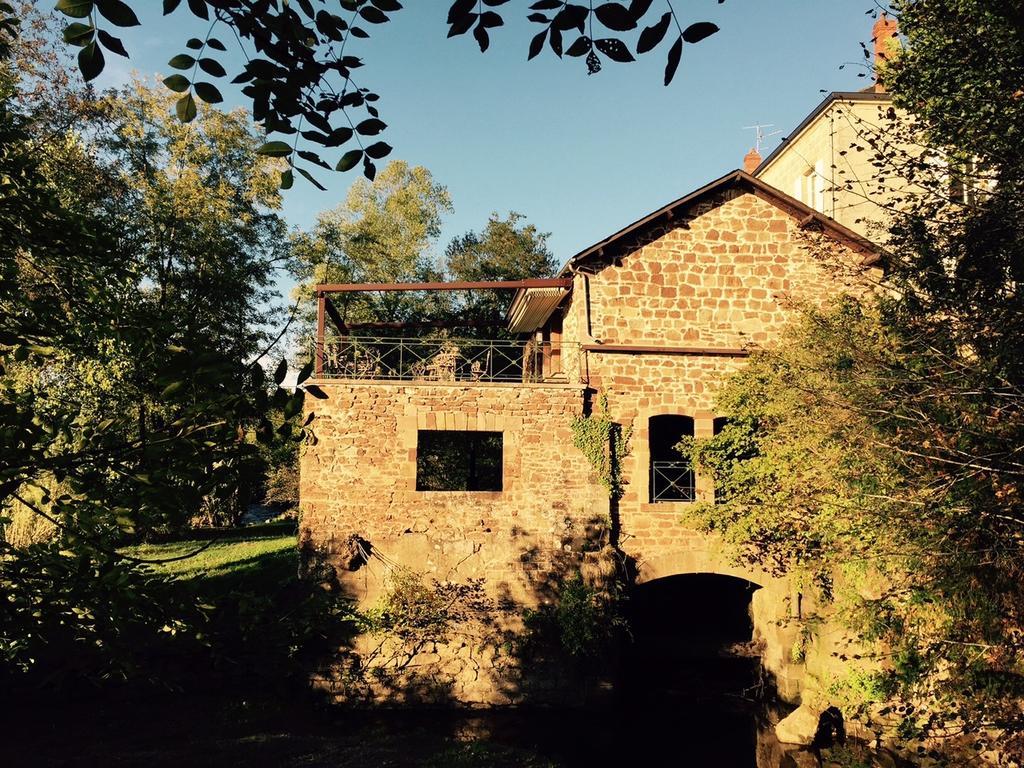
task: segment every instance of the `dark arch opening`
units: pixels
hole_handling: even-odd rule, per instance
[[[631,637],[624,645],[619,674],[615,682],[616,723],[622,737],[632,746],[627,765],[665,765],[667,755],[679,755],[678,764],[722,768],[755,768],[763,704],[755,694],[762,678],[760,658],[752,644],[751,598],[759,586],[738,577],[705,573],[669,576],[634,586],[624,607]]]
[[[626,612],[632,638],[624,655],[623,688],[627,697],[654,703],[680,697],[688,699],[728,696],[750,698],[761,677],[760,656],[753,643],[753,626],[750,607],[752,596],[758,585],[740,578],[717,574],[704,573],[671,576],[634,586]]]

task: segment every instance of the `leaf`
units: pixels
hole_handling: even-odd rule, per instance
[[[96,77],[103,71],[105,63],[102,51],[95,41],[89,43],[81,49],[78,55],[78,60],[79,68],[86,82],[90,81]]]
[[[227,50],[225,46],[219,39],[210,37],[206,43],[207,47],[216,50],[221,51],[225,51]]]
[[[380,159],[386,156],[391,152],[393,148],[385,142],[377,142],[366,147],[365,150],[366,155],[374,159]]]
[[[279,188],[284,190],[291,189],[294,183],[294,175],[292,169],[286,169],[281,174]]]
[[[669,85],[674,77],[679,64],[681,57],[683,42],[681,37],[676,39],[669,51],[667,61],[664,77],[664,86]]]
[[[642,54],[647,53],[658,45],[663,39],[669,27],[671,20],[671,13],[666,11],[658,22],[642,31],[637,46],[637,53]]]
[[[163,15],[168,15],[172,13],[180,4],[181,0],[163,0]]]
[[[562,34],[558,28],[551,26],[549,29],[549,45],[552,50],[560,59],[563,55]]]
[[[223,97],[219,90],[212,83],[201,81],[194,84],[195,94],[203,101],[210,104],[216,104],[223,102]]]
[[[373,6],[365,6],[359,10],[359,16],[370,23],[377,24],[386,23],[388,20],[387,16],[380,10]]]
[[[196,117],[197,111],[196,105],[191,93],[188,93],[176,102],[175,108],[177,116],[182,123],[189,123]]]
[[[639,21],[647,12],[652,4],[653,0],[631,0],[629,8],[629,11],[632,16]]]
[[[328,394],[319,387],[315,385],[306,385],[304,388],[307,393],[318,399],[328,399]]]
[[[313,361],[311,359],[301,368],[297,376],[297,384],[301,384],[307,380],[312,373],[314,365]]]
[[[543,49],[547,33],[546,29],[539,33],[532,38],[529,49],[528,60],[531,60],[537,56]]]
[[[193,14],[198,17],[205,20],[209,20],[209,14],[205,0],[188,0],[188,5]]]
[[[116,38],[101,28],[98,32],[98,37],[101,44],[108,50],[126,58],[130,57],[119,38]]]
[[[305,394],[301,389],[297,389],[284,406],[283,415],[285,419],[290,419],[297,415],[302,409]]]
[[[190,85],[190,81],[183,74],[174,74],[164,79],[163,82],[167,88],[173,91],[181,93],[187,91]]]
[[[477,5],[476,0],[455,0],[450,7],[446,21],[450,25],[455,23],[456,19],[465,15],[471,11]]]
[[[489,36],[483,24],[478,24],[473,31],[473,35],[478,44],[481,52],[486,52],[489,46]]]
[[[319,183],[309,172],[304,169],[300,167],[296,167],[295,171],[296,170],[305,178],[317,188],[321,191],[326,191],[326,187]]]
[[[207,73],[215,77],[224,77],[226,73],[225,69],[219,62],[211,58],[205,57],[198,60],[199,67]]]
[[[637,26],[635,17],[628,11],[626,7],[618,3],[606,3],[597,7],[594,12],[600,22],[609,29],[616,31],[628,31],[633,29]]]
[[[93,10],[93,4],[92,0],[59,0],[55,6],[55,10],[69,17],[76,18],[83,18],[88,17]]]
[[[487,11],[480,15],[480,23],[483,27],[490,28],[501,27],[504,23],[503,19],[496,13],[492,11]]]
[[[165,387],[161,393],[161,399],[167,399],[175,395],[183,389],[184,389],[186,383],[180,380],[171,383]]]
[[[292,151],[292,146],[285,142],[279,141],[270,141],[265,143],[257,150],[257,154],[272,157],[284,157],[290,155]]]
[[[364,156],[363,161],[363,176],[372,182],[374,180],[376,173],[376,166],[369,158]]]
[[[274,382],[279,386],[281,385],[287,375],[288,365],[286,359],[282,359],[276,368],[273,377]]]
[[[594,45],[599,51],[607,56],[614,61],[624,63],[635,61],[634,57],[622,41],[614,38],[607,38],[594,41]]]
[[[349,171],[355,168],[355,164],[359,162],[362,158],[362,150],[352,150],[343,154],[334,169],[337,171]]]
[[[682,39],[689,43],[697,43],[714,34],[719,31],[719,27],[713,23],[707,22],[697,22],[689,26],[682,32]]]
[[[94,33],[94,28],[90,25],[85,24],[78,22],[73,22],[66,27],[63,31],[63,38],[66,43],[78,46],[84,46],[90,41]]]
[[[380,133],[383,129],[387,127],[383,121],[375,118],[370,118],[361,122],[356,125],[356,131],[362,135],[375,135]]]
[[[127,27],[138,26],[140,22],[133,10],[122,0],[96,0],[96,5],[101,15],[113,24],[119,27]]]
[[[183,70],[192,68],[195,63],[195,58],[187,54],[182,53],[175,56],[168,61],[168,65],[174,68]]]
[[[565,52],[566,55],[574,57],[582,56],[588,53],[592,50],[593,44],[590,38],[586,36],[581,36],[574,41]]]
[[[331,166],[326,163],[319,155],[313,152],[304,150],[299,150],[297,153],[299,157],[327,170],[331,170]]]

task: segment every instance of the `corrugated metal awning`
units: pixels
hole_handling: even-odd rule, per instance
[[[559,287],[519,289],[516,294],[506,314],[509,332],[518,333],[525,333],[535,331],[544,324],[568,293],[569,289]]]

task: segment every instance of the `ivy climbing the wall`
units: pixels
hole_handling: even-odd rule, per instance
[[[616,501],[623,496],[621,464],[622,460],[629,453],[629,442],[633,426],[625,427],[611,419],[608,414],[608,400],[606,395],[602,394],[599,399],[597,412],[575,418],[572,423],[573,443],[586,457],[611,498]]]

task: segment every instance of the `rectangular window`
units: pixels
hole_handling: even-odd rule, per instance
[[[416,491],[502,491],[503,437],[502,432],[475,431],[419,430],[417,441]]]

